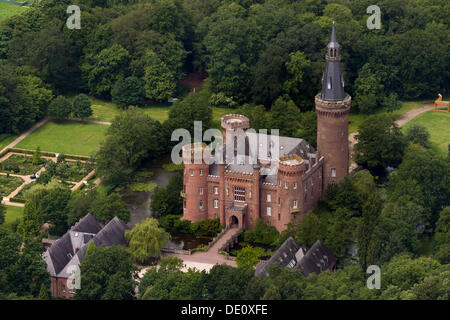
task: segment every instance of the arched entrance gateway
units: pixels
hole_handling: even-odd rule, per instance
[[[239,222],[238,218],[234,215],[233,214],[230,218],[229,225],[230,228],[238,228],[239,226]]]

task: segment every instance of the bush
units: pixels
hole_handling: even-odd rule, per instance
[[[78,94],[80,95],[77,95],[73,102],[72,106],[72,110],[75,117],[82,118],[87,118],[91,116],[93,112],[91,107],[91,103],[89,99],[86,95],[82,94]]]
[[[222,227],[218,218],[214,219],[208,219],[201,221],[195,222],[191,224],[191,229],[193,234],[200,236],[212,236],[212,237],[216,235],[221,231]]]
[[[191,233],[191,222],[188,220],[183,220],[181,219],[182,215],[165,215],[159,219],[160,225],[165,229],[172,232],[179,233]]]
[[[244,241],[254,245],[274,246],[277,242],[280,235],[279,234],[275,227],[269,225],[261,219],[257,219],[253,228],[253,229],[245,231],[243,234]]]

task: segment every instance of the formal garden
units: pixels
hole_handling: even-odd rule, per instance
[[[37,161],[30,156],[17,154],[13,154],[7,158],[7,159],[0,163],[0,172],[6,172],[11,173],[19,175],[30,175],[36,173],[44,165],[51,161],[46,159],[42,159],[42,158]]]
[[[15,190],[21,185],[25,182],[22,178],[8,175],[0,175],[0,197],[5,197],[12,193]]]

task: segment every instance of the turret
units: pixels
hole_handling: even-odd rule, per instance
[[[296,217],[296,214],[302,212],[302,178],[306,170],[305,161],[299,156],[294,154],[280,157],[278,161],[277,190],[278,213],[280,216],[276,218],[277,224],[282,231],[285,227],[292,219]]]
[[[210,149],[203,143],[198,142],[182,147],[182,153],[184,165],[184,182],[182,194],[183,198],[183,219],[192,221],[193,222],[203,220],[208,218],[208,189],[207,178],[209,173]]]
[[[317,149],[322,157],[323,156],[325,160],[324,167],[324,185],[337,182],[343,179],[348,173],[349,157],[348,134],[348,115],[350,110],[351,98],[344,90],[344,81],[340,61],[340,46],[337,40],[335,26],[333,23],[330,41],[327,47],[326,64],[322,79],[322,89],[320,93],[316,95],[315,100],[316,111],[318,119],[317,136]]]

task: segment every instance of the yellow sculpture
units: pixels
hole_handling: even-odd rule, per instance
[[[439,98],[435,100],[434,105],[434,111],[450,112],[450,102],[448,101],[442,101],[442,96],[440,93],[438,94]]]

